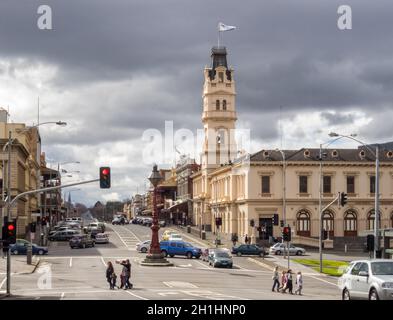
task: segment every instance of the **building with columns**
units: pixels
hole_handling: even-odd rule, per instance
[[[225,48],[212,48],[212,66],[205,69],[204,76],[202,121],[205,131],[205,140],[202,153],[201,169],[192,175],[193,183],[193,224],[204,230],[219,233],[221,238],[229,239],[236,233],[241,240],[246,235],[251,236],[253,242],[261,242],[268,241],[269,237],[281,237],[281,227],[272,225],[272,216],[279,213],[279,220],[283,220],[291,226],[294,242],[318,247],[320,217],[319,212],[320,168],[319,149],[304,148],[297,150],[262,150],[254,154],[237,157],[236,145],[232,135],[228,131],[235,128],[236,117],[234,71],[227,67]],[[374,229],[375,173],[375,158],[365,147],[352,149],[323,149],[325,156],[322,161],[323,188],[322,207],[332,201],[339,191],[348,193],[348,204],[341,208],[335,203],[323,213],[323,227],[328,233],[328,242],[332,247],[340,249],[346,244],[351,249],[362,249],[365,231]],[[387,143],[380,151],[380,228],[393,228],[393,151]],[[221,217],[222,225],[218,230],[215,222],[217,217]],[[253,228],[250,223],[252,219],[256,223]],[[284,167],[283,154],[286,160]]]

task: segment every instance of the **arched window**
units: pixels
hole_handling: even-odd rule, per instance
[[[297,235],[301,236],[310,237],[310,215],[308,211],[306,210],[302,210],[298,212],[297,217]]]
[[[344,236],[357,236],[357,216],[356,212],[352,210],[348,210],[344,215]]]
[[[375,210],[373,209],[368,213],[367,220],[367,229],[370,230],[374,230],[375,222]],[[379,213],[378,217],[379,227],[381,224],[381,213]]]
[[[218,100],[216,100],[216,110],[220,110],[220,101]]]
[[[223,110],[227,110],[227,104],[226,100],[223,100]]]
[[[329,232],[329,238],[335,237],[334,236],[334,217],[333,213],[329,210],[325,210],[323,214],[323,229]]]

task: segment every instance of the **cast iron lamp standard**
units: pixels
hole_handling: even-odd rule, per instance
[[[157,187],[159,183],[163,179],[158,170],[157,165],[153,165],[153,170],[149,178],[149,180],[153,186],[153,218],[151,229],[152,231],[152,237],[149,252],[145,259],[141,263],[141,265],[152,266],[173,266],[173,264],[166,260],[163,255],[160,248],[159,237],[158,231],[160,230],[158,219],[157,205],[156,201],[157,193]]]
[[[363,142],[351,136],[344,135],[332,132],[328,136],[335,137],[341,137],[350,139],[355,141],[359,143],[365,147],[375,158],[375,205],[374,212],[375,210],[374,219],[374,250],[373,255],[374,253],[374,259],[378,258],[377,257],[377,251],[379,251],[380,242],[379,241],[379,213],[380,215],[379,208],[379,146],[377,143],[375,146],[375,151]]]

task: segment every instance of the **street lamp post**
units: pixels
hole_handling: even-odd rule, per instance
[[[380,246],[379,239],[379,176],[380,178],[379,171],[379,147],[377,144],[375,147],[375,152],[367,145],[363,142],[353,137],[353,135],[349,136],[333,132],[329,134],[332,137],[338,137],[347,138],[355,141],[359,143],[369,150],[369,151],[375,158],[375,203],[374,212],[375,210],[374,219],[374,240],[375,238],[374,245],[374,249],[373,254],[375,260],[377,257],[377,253],[379,250],[379,244]]]
[[[280,152],[283,160],[283,176],[282,174],[283,180],[282,182],[283,186],[283,216],[284,226],[287,226],[286,215],[286,159],[285,152],[279,149],[276,149],[277,152]],[[289,246],[289,242],[287,247],[288,259],[288,270],[290,267],[290,263]]]
[[[160,228],[158,221],[158,216],[156,199],[157,195],[157,187],[159,183],[163,179],[158,170],[157,165],[153,165],[153,170],[149,178],[149,180],[153,186],[153,212],[152,217],[153,219],[151,228],[152,232],[152,236],[151,240],[150,249],[148,254],[145,259],[141,264],[149,266],[171,266],[174,265],[164,258],[163,254],[160,249],[159,236],[158,232]]]

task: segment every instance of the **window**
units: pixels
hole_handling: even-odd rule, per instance
[[[348,210],[345,214],[344,217],[344,236],[357,236],[357,217],[356,213],[352,210]]]
[[[216,100],[216,110],[220,110],[220,101],[218,100]]]
[[[299,193],[307,193],[308,191],[308,184],[307,186],[308,181],[308,177],[306,176],[299,176]]]
[[[223,110],[227,110],[227,104],[226,100],[223,100]]]
[[[367,226],[368,230],[374,230],[375,220],[375,210],[373,209],[368,213],[367,222]],[[381,214],[380,212],[378,216],[379,225],[380,227]]]
[[[307,210],[302,210],[298,213],[297,218],[297,234],[300,236],[304,236],[309,237],[310,235],[310,215]]]
[[[223,72],[219,72],[219,83],[225,82],[224,81],[224,73]]]
[[[375,194],[376,181],[375,176],[370,176],[370,192],[371,194]]]
[[[262,194],[269,194],[270,192],[270,176],[262,176]]]
[[[353,275],[358,275],[360,269],[362,264],[364,263],[358,262],[360,263],[356,263],[354,267],[352,268],[351,273]]]
[[[327,231],[329,235],[329,239],[331,237],[334,237],[334,216],[332,212],[328,210],[325,210],[323,214],[323,229]]]
[[[355,192],[355,177],[353,176],[347,176],[347,193],[350,194],[354,194]]]
[[[323,193],[330,194],[332,190],[331,189],[331,176],[323,176]]]

